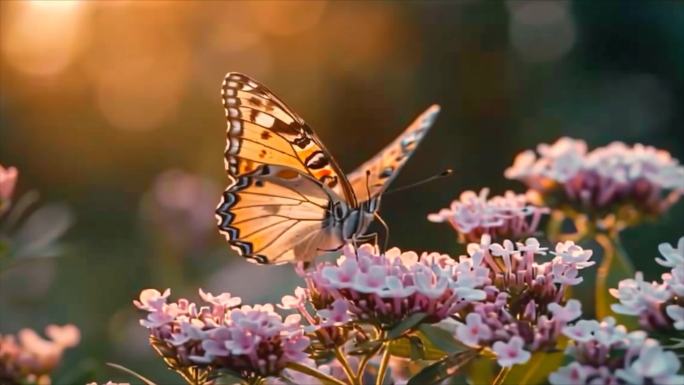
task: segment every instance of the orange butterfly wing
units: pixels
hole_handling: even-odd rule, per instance
[[[355,206],[356,201],[351,186],[330,154],[309,126],[282,101],[263,85],[245,75],[238,73],[228,73],[223,81],[222,94],[228,124],[225,157],[226,169],[232,180],[256,170],[259,166],[268,164],[289,167],[310,176],[331,188],[339,190],[348,203]]]
[[[354,172],[350,173],[347,177],[359,202],[363,202],[382,194],[396,177],[403,166],[411,156],[434,122],[440,110],[439,105],[432,105],[420,115],[393,141],[375,156],[357,168]],[[370,189],[370,196],[367,195]]]

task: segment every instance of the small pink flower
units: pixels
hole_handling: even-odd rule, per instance
[[[54,325],[50,325],[46,327],[46,335],[51,339],[57,344],[64,348],[70,348],[76,346],[80,341],[80,331],[76,326],[69,324],[62,326]]]
[[[595,333],[599,330],[600,326],[599,322],[594,320],[581,320],[570,326],[566,326],[562,329],[562,333],[569,338],[581,342],[587,342],[595,339]]]
[[[180,346],[187,343],[191,341],[201,341],[205,338],[207,333],[203,331],[205,324],[198,320],[191,319],[189,322],[185,321],[180,321],[179,323],[180,331],[177,333],[171,333],[171,337],[169,339],[170,343],[175,346]]]
[[[412,285],[405,285],[399,277],[395,276],[387,276],[385,282],[386,286],[384,290],[378,293],[381,297],[386,298],[404,298],[413,295],[417,290],[416,286]]]
[[[510,367],[516,364],[524,364],[530,359],[531,353],[523,349],[524,345],[524,342],[522,338],[515,336],[506,343],[499,341],[493,344],[492,349],[497,356],[497,361],[500,366],[505,367]]]
[[[678,330],[684,330],[684,307],[676,305],[670,305],[666,307],[666,312],[669,317],[674,321],[673,327]]]
[[[163,294],[155,289],[145,289],[140,293],[139,300],[133,300],[135,306],[142,310],[153,311],[160,310],[170,295],[170,290],[166,289]]]
[[[290,295],[286,295],[282,297],[281,302],[278,306],[279,308],[289,310],[295,310],[301,308],[306,303],[307,297],[306,289],[301,287],[297,287],[294,292],[294,296]]]
[[[18,176],[18,171],[15,167],[11,167],[5,168],[0,164],[0,203],[11,200]]]
[[[117,383],[110,381],[106,381],[108,382],[101,384],[104,385],[130,385],[130,383]],[[88,383],[87,385],[99,385],[95,382],[90,382],[92,383]]]
[[[554,320],[559,321],[565,323],[572,321],[578,318],[582,315],[581,304],[578,300],[574,299],[569,299],[565,306],[562,306],[556,303],[552,303],[548,305],[548,309],[553,313]]]
[[[488,325],[482,322],[482,317],[476,313],[471,313],[466,316],[466,324],[458,324],[456,331],[457,338],[462,342],[467,345],[475,347],[479,346],[479,341],[484,340],[489,340],[492,336],[492,332]]]
[[[571,265],[559,264],[552,264],[552,270],[553,282],[558,283],[563,285],[574,286],[582,282],[583,282],[583,277],[579,277],[577,268]]]
[[[684,236],[679,238],[676,249],[668,243],[661,243],[658,247],[658,249],[664,259],[656,258],[656,262],[663,266],[672,268],[678,265],[684,265]]]
[[[594,265],[596,261],[589,261],[593,253],[593,251],[589,249],[584,249],[572,241],[565,241],[557,244],[554,252],[551,253],[560,257],[563,263],[573,265],[578,268],[582,268]]]
[[[322,271],[322,276],[327,279],[330,283],[340,287],[351,287],[354,282],[354,278],[358,270],[358,264],[356,260],[349,258],[347,258],[337,266],[325,266]]]
[[[216,306],[221,306],[225,308],[232,308],[241,305],[241,298],[237,297],[232,297],[231,293],[223,293],[217,296],[213,296],[211,293],[207,293],[200,289],[199,290],[200,296],[204,301]]]
[[[225,346],[229,352],[233,355],[247,355],[253,353],[258,345],[262,338],[261,336],[255,335],[244,330],[238,330],[240,329],[232,331],[231,336],[232,339],[225,342]]]
[[[352,287],[356,290],[363,293],[376,293],[381,291],[385,285],[386,269],[382,266],[371,266],[366,274],[362,272],[357,273]]]
[[[549,376],[549,382],[553,385],[585,385],[589,376],[594,373],[595,369],[590,366],[584,366],[576,362],[574,362],[569,365],[561,368],[556,371]]]
[[[338,326],[346,323],[350,321],[349,309],[349,305],[344,299],[338,299],[334,301],[329,309],[322,309],[317,312],[318,316],[323,320],[319,326],[325,327],[332,326]]]

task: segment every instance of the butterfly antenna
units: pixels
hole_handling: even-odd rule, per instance
[[[386,192],[382,195],[387,195],[393,193],[413,188],[439,179],[453,175],[453,169],[446,169],[440,173],[419,181],[400,187],[394,189]]]
[[[390,233],[389,227],[387,224],[380,215],[376,212],[375,211],[374,216],[378,222],[382,225],[385,231],[384,238],[384,244],[383,253],[387,251]]]
[[[369,182],[370,184],[370,178],[371,172],[368,168],[366,171],[366,181],[367,199],[370,200],[371,198],[370,187]]]

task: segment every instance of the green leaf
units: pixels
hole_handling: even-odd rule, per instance
[[[466,365],[478,355],[478,350],[467,350],[447,357],[423,369],[417,374],[409,380],[407,385],[428,385],[437,384],[451,377],[461,374],[462,368]]]
[[[398,338],[412,329],[413,329],[423,321],[427,317],[427,313],[415,313],[401,321],[392,327],[388,332],[387,337],[390,341]]]
[[[380,347],[382,345],[382,341],[373,340],[369,340],[357,345],[353,349],[348,352],[348,354],[353,355],[365,355]]]
[[[410,350],[410,356],[411,360],[420,360],[425,359],[425,347],[420,337],[413,335],[415,336],[410,336],[406,337],[409,342]]]
[[[409,339],[411,337],[416,337],[420,338],[423,346],[423,360],[434,361],[442,359],[448,354],[433,345],[433,344],[419,333],[417,333],[406,338],[402,338],[391,341],[389,349],[392,356],[411,359],[411,343]]]
[[[564,355],[563,351],[556,351],[552,352],[537,352],[533,353],[530,359],[526,364],[513,366],[504,381],[503,385],[517,385],[521,384],[532,385],[538,385],[544,383],[547,379],[550,373],[556,370],[562,363],[564,359]]]
[[[498,371],[498,367],[495,361],[490,357],[488,357],[481,355],[470,362],[464,369],[467,373],[468,378],[470,383],[479,385],[484,384],[491,384],[493,381]]]
[[[467,347],[457,342],[451,333],[437,326],[426,324],[421,324],[418,328],[423,337],[437,348],[449,354],[453,354],[468,349]]]
[[[156,385],[155,383],[142,375],[130,369],[118,364],[112,363],[105,363],[109,366],[127,373],[137,378],[147,385]]]

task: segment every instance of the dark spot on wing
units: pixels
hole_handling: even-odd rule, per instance
[[[302,149],[306,148],[311,141],[311,139],[307,136],[302,134],[302,135],[298,137],[293,140],[293,143],[301,149]]]
[[[261,139],[266,140],[270,139],[271,137],[271,133],[266,130],[264,130],[261,134]]]
[[[274,107],[274,105],[270,100],[266,100],[263,107],[267,112],[273,111]]]
[[[338,184],[338,180],[337,176],[327,175],[322,176],[319,181],[327,185],[328,187],[333,188]]]
[[[290,124],[287,124],[282,121],[276,118],[270,130],[276,133],[281,133],[286,135],[297,136],[301,131],[301,127],[298,123],[294,121]]]
[[[267,155],[267,151],[265,149],[261,149],[259,153],[259,157],[262,159]]]
[[[251,96],[248,100],[252,105],[259,107],[263,104],[261,99],[260,99],[255,96]]]

